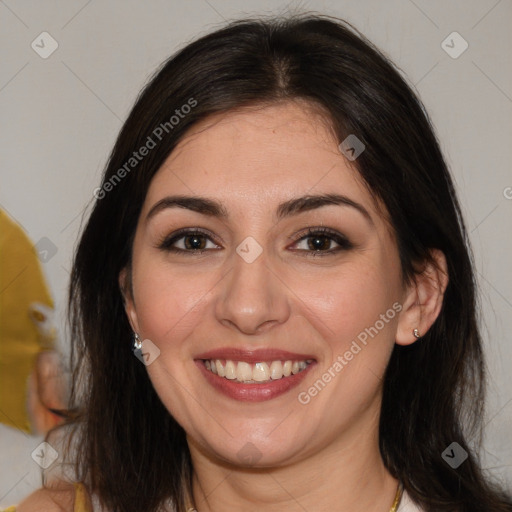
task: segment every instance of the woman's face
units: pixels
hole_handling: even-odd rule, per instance
[[[377,427],[383,375],[393,347],[405,290],[402,285],[397,245],[374,201],[322,119],[310,109],[292,102],[273,106],[218,115],[197,124],[178,145],[151,182],[138,223],[133,248],[132,276],[133,300],[129,297],[126,308],[133,327],[144,341],[148,374],[162,402],[186,431],[191,445],[212,459],[257,466],[278,465],[300,460],[333,446],[341,439],[355,438],[363,432]]]

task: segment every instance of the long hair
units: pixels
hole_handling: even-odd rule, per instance
[[[168,499],[178,511],[184,510],[184,494],[191,484],[192,466],[184,431],[161,403],[143,366],[132,353],[132,332],[125,313],[118,283],[120,270],[129,266],[135,229],[150,181],[180,140],[194,124],[212,114],[240,108],[301,99],[320,109],[341,142],[352,133],[367,147],[354,163],[371,193],[385,205],[396,236],[404,281],[413,281],[418,262],[430,261],[431,248],[442,250],[447,260],[449,279],[442,310],[429,332],[418,342],[406,347],[395,346],[384,379],[379,439],[382,458],[390,473],[402,482],[409,495],[427,511],[496,512],[512,510],[511,502],[483,473],[478,459],[485,380],[481,340],[476,319],[475,279],[469,245],[454,186],[429,119],[421,103],[397,69],[375,47],[346,22],[325,16],[304,15],[279,18],[236,21],[191,43],[165,62],[140,94],[119,135],[109,159],[101,186],[94,193],[96,200],[76,250],[69,293],[72,356],[75,372],[68,425],[77,434],[76,461],[79,476],[111,511],[157,511]],[[468,458],[455,470],[446,463],[441,454],[454,441],[468,453]],[[140,148],[150,148],[142,158]]]

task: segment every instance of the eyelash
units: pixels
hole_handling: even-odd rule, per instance
[[[331,229],[322,227],[309,228],[298,235],[290,237],[289,238],[294,241],[294,245],[303,240],[315,237],[325,237],[338,244],[338,248],[330,249],[326,251],[295,249],[296,252],[305,252],[307,257],[322,257],[332,255],[340,251],[352,249],[353,245],[346,237]],[[179,254],[183,254],[200,255],[213,249],[183,249],[172,246],[174,243],[188,236],[195,236],[199,235],[204,236],[214,243],[216,243],[208,232],[198,228],[192,229],[188,228],[184,228],[160,241],[157,246],[159,249]]]

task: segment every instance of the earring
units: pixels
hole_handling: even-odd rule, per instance
[[[413,334],[417,340],[418,339],[422,336],[421,335],[418,329],[416,327],[413,331]]]
[[[134,332],[133,341],[134,350],[141,349],[142,347],[142,342],[138,334]]]

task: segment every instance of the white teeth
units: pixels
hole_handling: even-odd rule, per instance
[[[246,381],[252,380],[252,375],[253,373],[251,365],[248,363],[240,361],[237,366],[237,380],[241,382]]]
[[[220,360],[217,360],[216,359],[215,364],[217,370],[217,374],[221,377],[225,377],[225,370]]]
[[[205,360],[204,362],[206,369],[219,376],[227,379],[245,383],[258,383],[267,382],[271,380],[278,380],[300,372],[306,369],[313,360],[301,361],[295,361],[287,360],[283,362],[279,360],[251,364],[244,361],[236,361],[228,360],[223,363],[222,360],[217,359],[215,360]]]
[[[276,380],[282,378],[283,374],[283,366],[281,362],[282,361],[274,361],[271,363],[270,370],[270,377],[272,380]]]
[[[260,363],[256,363],[254,367],[253,372],[252,380],[256,381],[257,382],[261,382],[268,381],[270,378],[270,372],[268,364],[264,362]]]
[[[233,361],[228,360],[226,363],[225,368],[225,377],[228,379],[233,380],[237,378],[237,373],[235,365]]]

